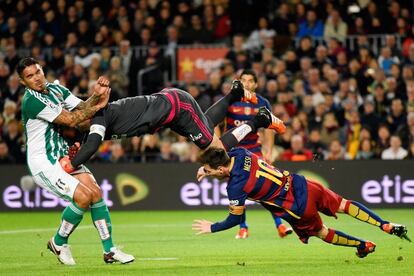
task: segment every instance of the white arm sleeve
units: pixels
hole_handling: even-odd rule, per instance
[[[102,141],[104,140],[106,128],[103,126],[98,124],[94,124],[92,125],[91,125],[89,134],[95,133],[101,136],[102,137]]]

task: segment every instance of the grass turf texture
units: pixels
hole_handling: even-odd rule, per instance
[[[77,265],[73,267],[67,267],[59,264],[56,258],[46,248],[46,242],[55,233],[60,217],[60,213],[0,213],[0,242],[1,248],[0,275],[16,274],[35,275],[160,275],[204,275],[208,274],[223,275],[268,275],[272,274],[307,275],[377,275],[381,274],[396,275],[412,275],[414,268],[414,244],[384,233],[377,228],[340,214],[339,220],[323,217],[324,222],[329,226],[355,236],[371,240],[377,244],[376,252],[363,259],[356,258],[354,248],[329,245],[316,238],[311,238],[308,245],[302,244],[294,233],[286,239],[279,239],[270,215],[265,210],[250,210],[247,214],[251,237],[246,240],[234,240],[238,227],[215,234],[198,236],[190,229],[193,219],[203,218],[214,221],[222,219],[228,214],[224,211],[178,211],[136,212],[112,212],[114,243],[123,245],[125,252],[135,255],[136,262],[126,265],[115,264],[109,265],[103,263],[101,244],[96,231],[93,227],[88,212],[77,230],[71,236],[72,251]],[[376,210],[382,217],[408,226],[410,236],[414,239],[414,210]]]

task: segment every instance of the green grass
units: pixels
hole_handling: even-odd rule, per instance
[[[192,219],[203,218],[215,221],[222,219],[228,214],[224,211],[112,212],[114,242],[123,245],[125,251],[134,255],[137,259],[134,263],[126,265],[104,265],[102,258],[102,249],[96,230],[92,228],[89,214],[85,215],[84,221],[71,237],[72,252],[77,263],[76,267],[66,267],[59,264],[57,260],[46,248],[46,242],[54,233],[60,218],[60,213],[0,213],[0,275],[16,274],[35,275],[162,275],[271,275],[280,274],[299,275],[377,275],[381,274],[396,275],[413,275],[414,267],[414,243],[409,243],[386,234],[374,227],[343,215],[337,220],[325,217],[323,219],[327,225],[355,236],[371,240],[377,243],[377,251],[364,259],[356,258],[354,248],[340,247],[327,244],[313,237],[308,245],[302,244],[294,234],[285,239],[280,239],[277,235],[269,214],[263,210],[249,210],[248,215],[251,236],[246,240],[234,240],[236,228],[210,235],[196,236],[191,229]],[[377,210],[379,215],[396,222],[405,223],[411,231],[411,237],[414,238],[414,210]],[[153,258],[174,258],[161,260]],[[397,260],[401,255],[403,260]]]

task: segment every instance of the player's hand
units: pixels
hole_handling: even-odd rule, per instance
[[[79,142],[75,142],[72,146],[70,146],[68,150],[68,154],[69,160],[73,160],[74,157],[79,150],[80,148],[80,144]]]
[[[66,156],[62,157],[59,161],[59,162],[64,171],[68,173],[72,173],[75,169],[72,165],[70,160],[68,156]]]
[[[106,93],[106,92],[109,87],[110,82],[106,77],[102,76],[100,76],[95,83],[92,88],[93,90],[94,95],[101,96]]]
[[[194,220],[194,222],[192,225],[192,230],[194,230],[196,231],[196,235],[205,234],[211,233],[211,226],[213,223],[209,221],[202,219],[204,220]]]
[[[203,178],[207,176],[207,175],[204,169],[204,166],[202,166],[198,169],[197,174],[197,181],[200,182]]]

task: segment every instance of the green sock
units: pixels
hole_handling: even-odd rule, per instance
[[[105,252],[110,252],[111,247],[113,247],[112,236],[112,227],[108,208],[104,200],[100,199],[99,201],[90,206],[91,210],[91,214],[93,222],[100,236],[103,246]]]
[[[73,202],[65,208],[62,214],[62,219],[61,224],[57,232],[54,237],[54,241],[56,245],[60,246],[68,243],[69,236],[75,229],[81,221],[86,210],[76,205],[77,203]]]

